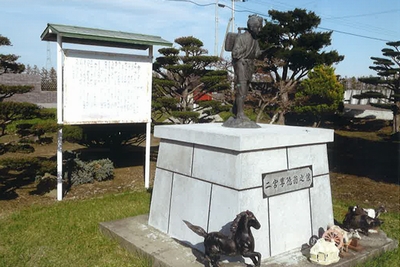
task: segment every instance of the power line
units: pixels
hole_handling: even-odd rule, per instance
[[[200,4],[190,0],[167,0],[167,1],[182,2],[189,2],[198,6],[208,6],[215,5],[215,3],[204,4]]]
[[[366,31],[372,33],[382,34],[394,36],[394,35],[398,36],[397,32],[393,31],[389,29],[363,23],[358,22],[356,23],[344,20],[342,19],[346,19],[354,17],[359,17],[377,15],[389,13],[398,12],[400,9],[396,8],[398,9],[388,10],[378,12],[353,15],[338,17],[329,17],[322,13],[319,15],[323,22],[329,22],[329,20],[338,19],[335,23],[340,24],[359,30]],[[283,6],[286,8],[296,8],[296,6],[294,5],[287,4],[277,0],[272,1],[268,0],[259,0],[252,3],[262,6],[267,5],[276,6],[276,4]],[[307,3],[308,4],[317,1],[312,1]],[[348,34],[353,35],[352,32]],[[278,8],[273,8],[276,9]]]
[[[391,41],[389,40],[373,37],[367,36],[359,34],[357,34],[349,32],[337,30],[321,27],[316,27],[323,30],[326,30],[349,35],[364,38],[368,39],[382,41],[387,42]],[[235,10],[235,12],[243,12],[254,13],[266,17],[270,15],[268,15],[262,14],[255,11],[244,9],[246,10]],[[229,8],[231,7],[226,6]],[[379,13],[381,13],[380,11]]]
[[[364,35],[352,33],[351,32],[336,30],[332,29],[323,27],[316,27],[323,30],[325,30],[332,31],[338,33],[344,34],[357,37],[368,39],[380,41],[388,42],[391,40],[388,40],[380,38],[372,37]],[[221,7],[230,9],[235,12],[242,12],[260,15],[261,16],[267,17],[270,15],[263,14],[253,10],[247,9],[233,9],[227,5],[221,4],[219,2],[218,6]],[[201,6],[207,6],[216,5],[216,3],[202,4],[200,4],[190,0],[166,0],[168,1],[185,2],[189,2],[196,5]],[[366,16],[368,15],[389,13],[398,11],[398,9],[394,9],[396,10],[378,12],[367,14],[354,15],[354,17]],[[338,17],[336,18],[331,18],[332,19],[341,19],[346,17]],[[285,4],[281,2],[277,1],[276,2],[283,4]],[[329,19],[329,18],[325,18],[325,19]]]
[[[356,15],[343,16],[339,17],[335,17],[325,18],[326,19],[337,19],[350,18],[361,17],[377,15],[385,14],[390,13],[394,13],[400,11],[400,9],[396,9],[392,10],[388,10],[379,12],[369,13],[362,14]]]
[[[380,38],[372,37],[364,35],[352,33],[350,32],[337,30],[321,27],[316,27],[323,30],[327,30],[332,31],[338,33],[349,35],[357,37],[363,38],[380,41],[388,42],[391,40],[388,40]],[[355,17],[370,15],[375,14],[373,15],[388,13],[396,12],[399,10],[397,9],[392,11],[390,10],[388,11],[378,12],[367,14],[355,15]],[[258,13],[256,11],[248,10],[235,10],[235,12],[249,12],[249,13],[253,12],[260,15],[265,16],[270,16]],[[277,2],[283,4],[282,2],[276,1]]]
[[[218,4],[219,7],[225,8],[225,7],[234,11],[235,12],[240,12],[238,13],[242,12],[255,14],[266,17],[270,15],[260,13],[256,11],[245,9],[240,10],[236,9],[232,9],[232,8],[226,5],[222,4]]]
[[[349,35],[363,38],[374,40],[382,41],[386,42],[390,42],[390,40],[386,40],[384,39],[378,38],[356,34],[348,32],[336,30],[322,27],[316,27],[323,30],[326,30],[335,32]]]

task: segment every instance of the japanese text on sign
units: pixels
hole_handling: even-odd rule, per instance
[[[302,168],[295,169],[279,172],[271,173],[267,173],[262,175],[263,187],[263,192],[264,198],[297,190],[311,187],[313,180],[311,167],[304,167]]]
[[[88,51],[65,49],[64,68],[63,105],[63,122],[67,124],[94,123],[119,123],[146,122],[150,120],[151,104],[151,81],[152,67],[151,58],[144,56]]]

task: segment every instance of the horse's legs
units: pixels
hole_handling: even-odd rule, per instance
[[[219,258],[219,256],[215,256],[211,258],[211,261],[212,267],[220,267],[219,262],[218,264]]]
[[[206,256],[207,260],[211,263],[212,267],[220,267],[219,263],[218,262],[220,258],[220,256],[216,255],[207,255],[206,253]]]
[[[247,251],[248,252],[243,252],[242,256],[247,257],[251,259],[255,266],[260,266],[261,258],[261,254],[257,252],[253,252]]]

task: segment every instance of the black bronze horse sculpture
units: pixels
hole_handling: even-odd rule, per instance
[[[260,224],[252,212],[247,210],[238,214],[232,223],[230,230],[231,234],[229,237],[219,232],[215,232],[207,233],[204,229],[199,226],[192,225],[190,222],[184,221],[187,226],[198,235],[204,237],[205,257],[211,263],[213,267],[218,267],[220,266],[218,262],[221,255],[232,256],[239,255],[250,258],[253,262],[255,266],[260,266],[261,254],[254,251],[255,245],[254,238],[249,227],[253,227],[258,230],[261,226]]]

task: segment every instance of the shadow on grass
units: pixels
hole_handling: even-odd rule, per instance
[[[19,188],[27,186],[31,184],[35,181],[35,176],[31,169],[24,170],[19,172],[6,170],[2,169],[0,172],[0,200],[8,200],[15,199],[19,196],[15,190]]]
[[[337,131],[341,129],[349,131],[370,132],[376,132],[390,125],[390,122],[383,120],[369,119],[361,118],[363,119],[357,118],[342,118],[337,122],[339,127],[335,127]]]
[[[326,119],[322,121],[320,127],[323,128],[328,128],[338,130],[348,131],[352,132],[356,132],[375,133],[383,130],[384,128],[391,127],[391,122],[386,120],[375,119],[369,118],[354,118],[346,117],[338,115],[333,115]],[[309,124],[305,126],[312,126]]]
[[[47,172],[56,175],[57,156],[55,155],[49,158],[37,157],[29,157],[28,160],[24,161],[26,164],[13,164],[14,167],[19,167],[16,171],[13,167],[7,168],[0,168],[0,200],[9,200],[18,198],[17,189],[30,187],[34,190],[30,194],[35,194],[42,195],[50,190],[39,190],[36,187],[35,180],[37,176],[42,177]],[[145,147],[135,146],[123,146],[117,149],[86,148],[75,150],[73,151],[79,154],[79,158],[84,161],[89,161],[109,158],[113,163],[115,168],[143,166],[143,176],[144,178],[145,166]],[[150,160],[155,162],[158,152],[158,146],[153,146],[150,150]],[[45,162],[50,162],[52,171],[49,171],[49,166],[44,169],[42,164]],[[66,170],[65,165],[62,170]]]
[[[89,161],[102,159],[107,158],[111,160],[114,164],[115,168],[129,167],[138,166],[144,165],[145,161],[145,147],[137,146],[123,146],[117,149],[97,148],[84,148],[73,151],[78,154],[79,154],[79,158],[84,161]],[[150,161],[156,161],[158,153],[158,146],[152,146],[150,149]]]
[[[400,143],[394,140],[380,141],[373,141],[360,138],[342,136],[335,133],[335,142],[328,144],[329,163],[331,171],[359,176],[367,177],[373,180],[389,183],[399,184],[400,169]]]

